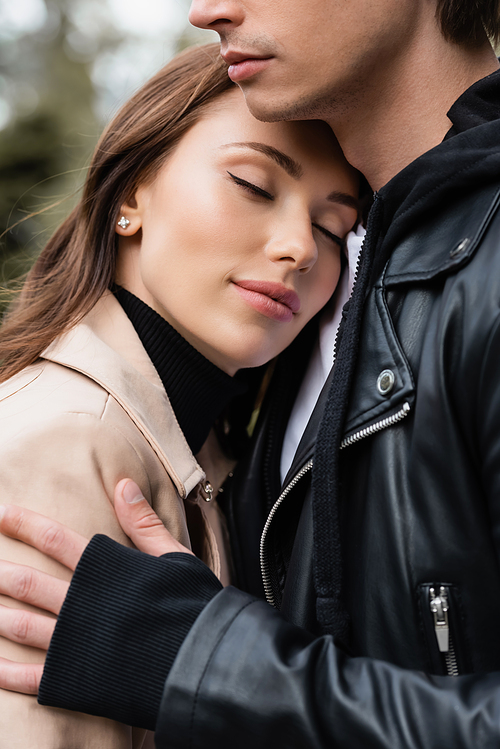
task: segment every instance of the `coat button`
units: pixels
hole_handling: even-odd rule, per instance
[[[386,396],[390,394],[394,387],[395,383],[395,376],[392,370],[386,369],[381,372],[377,380],[377,389],[381,395]]]

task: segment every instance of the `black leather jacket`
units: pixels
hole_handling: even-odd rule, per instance
[[[311,575],[312,523],[309,491],[316,413],[279,498],[266,522],[261,547],[265,593],[277,609],[232,587],[219,593],[201,614],[184,643],[167,680],[157,731],[158,747],[322,747],[394,749],[487,749],[500,746],[500,206],[500,123],[492,118],[451,138],[413,163],[379,193],[385,209],[378,233],[380,266],[365,305],[360,347],[342,446],[342,536],[345,559],[345,597],[353,628],[349,653],[337,648],[329,636],[319,636]],[[242,586],[256,596],[261,589],[257,538],[264,526],[272,477],[261,478],[275,440],[272,418],[264,416],[244,480],[238,486],[238,503],[229,503],[229,516]]]

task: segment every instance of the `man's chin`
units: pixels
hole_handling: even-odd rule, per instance
[[[272,122],[302,120],[328,119],[329,107],[320,106],[309,101],[283,101],[268,89],[259,88],[253,83],[240,86],[244,96],[246,104],[251,114],[258,120],[264,122]]]
[[[251,114],[258,120],[264,122],[274,122],[304,119],[304,116],[296,116],[295,108],[286,105],[277,101],[273,95],[263,91],[258,92],[253,88],[249,86],[240,86],[244,96],[246,104]]]

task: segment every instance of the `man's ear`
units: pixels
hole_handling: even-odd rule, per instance
[[[122,236],[130,237],[137,233],[142,226],[142,214],[135,194],[122,204],[117,222],[115,228],[116,233]]]

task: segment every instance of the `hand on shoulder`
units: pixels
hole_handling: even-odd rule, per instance
[[[74,571],[88,543],[88,539],[54,520],[29,510],[12,505],[0,506],[0,533],[30,545]],[[139,551],[158,557],[171,551],[193,554],[172,536],[146,500],[135,482],[125,479],[118,483],[115,492],[115,510],[121,526]],[[37,607],[57,616],[60,611],[70,584],[36,569],[0,560],[0,593],[14,599]],[[57,619],[46,615],[0,606],[0,635],[15,642],[45,650],[49,647]],[[0,657],[0,688],[30,694],[38,693],[43,670],[43,664],[17,663]]]

